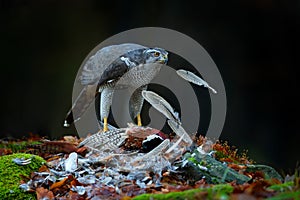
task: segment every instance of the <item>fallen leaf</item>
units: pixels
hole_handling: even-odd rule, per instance
[[[53,192],[48,190],[49,189],[42,188],[44,187],[40,187],[36,189],[37,198],[38,200],[49,199],[55,199],[54,196]]]

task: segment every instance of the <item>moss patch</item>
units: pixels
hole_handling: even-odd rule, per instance
[[[274,197],[268,198],[268,200],[279,200],[296,199],[294,200],[300,199],[300,191],[292,191],[290,192],[286,192],[279,194],[278,195]]]
[[[24,152],[28,150],[28,146],[33,145],[37,145],[42,143],[38,141],[20,141],[18,142],[11,142],[3,143],[5,142],[0,143],[0,148],[10,149],[13,153],[15,153]]]
[[[206,188],[201,188],[188,190],[180,192],[171,192],[167,194],[146,194],[140,195],[132,199],[135,200],[163,200],[174,199],[179,200],[183,200],[206,199],[221,199],[226,200],[224,199],[229,199],[229,195],[233,192],[234,188],[230,185],[226,184],[221,184]]]
[[[29,177],[30,173],[36,171],[41,167],[43,163],[47,162],[42,158],[38,156],[30,154],[18,153],[14,154],[0,157],[0,199],[36,199],[36,198],[35,194],[22,191],[23,190],[19,189],[20,182],[23,178],[20,176],[25,176]],[[23,158],[27,159],[30,158],[32,159],[30,164],[23,166],[16,165],[12,160],[16,158]]]

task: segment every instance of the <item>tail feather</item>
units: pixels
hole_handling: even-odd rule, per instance
[[[122,145],[125,140],[128,136],[126,132],[126,129],[114,129],[116,130],[111,130],[107,132],[98,132],[88,137],[79,144],[78,147],[86,146],[88,147],[95,148],[99,150],[104,149],[112,149],[112,150],[117,148],[121,145]]]
[[[83,115],[95,98],[95,88],[97,88],[93,85],[88,85],[83,88],[74,102],[71,109],[68,112],[65,118],[63,126],[66,127],[68,127],[75,122],[81,119],[79,118]]]
[[[67,128],[71,126],[70,125],[74,122],[73,113],[71,109],[67,114],[65,118],[63,126]]]

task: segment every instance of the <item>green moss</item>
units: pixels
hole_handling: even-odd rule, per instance
[[[227,155],[220,151],[216,151],[215,154],[215,156],[217,159],[228,158],[228,155]]]
[[[281,192],[289,191],[293,190],[294,184],[294,183],[295,182],[292,181],[288,182],[280,184],[273,185],[267,188],[270,189]]]
[[[196,198],[194,197],[198,195],[197,194],[202,192],[202,190],[200,189],[192,189],[194,190],[189,190],[182,192],[173,192],[166,194],[143,194],[138,196],[132,199],[135,200],[146,200],[150,199],[157,200],[165,200],[169,199],[184,200],[191,200]]]
[[[300,191],[295,191],[293,192],[286,192],[279,194],[274,197],[268,198],[268,200],[279,200],[296,199],[294,200],[300,199]]]
[[[4,143],[0,143],[0,148],[11,149],[13,153],[23,152],[27,150],[29,145],[34,145],[41,144],[41,142],[37,141],[23,141],[19,142],[12,142]]]
[[[209,199],[220,199],[224,200],[229,199],[229,195],[233,192],[234,188],[230,185],[226,184],[221,184],[206,188],[201,188],[188,190],[181,192],[171,192],[167,194],[146,194],[140,195],[132,199],[137,200],[166,200],[170,199],[175,200],[185,200],[204,199],[202,198]]]
[[[30,173],[34,171],[36,171],[41,167],[43,163],[47,162],[42,158],[38,156],[30,154],[20,153],[16,153],[18,154],[14,154],[0,157],[0,199],[36,199],[36,198],[35,194],[22,191],[19,187],[21,179],[22,179],[20,175],[29,177]],[[16,158],[23,158],[27,159],[30,158],[32,159],[30,164],[22,166],[15,164],[12,160]]]
[[[296,169],[294,180],[292,181],[284,182],[286,183],[272,185],[267,188],[275,191],[278,193],[276,196],[269,198],[271,200],[292,199],[300,199],[300,195],[299,184],[300,183],[297,170]]]
[[[187,159],[195,164],[197,164],[197,160],[193,157],[190,157]]]

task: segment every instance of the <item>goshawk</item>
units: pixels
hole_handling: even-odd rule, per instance
[[[84,87],[75,101],[67,115],[64,124],[65,127],[67,127],[76,120],[79,120],[94,99],[95,95],[94,91],[100,95],[100,116],[101,124],[103,121],[103,130],[108,131],[108,124],[107,120],[112,102],[113,94],[116,89],[130,88],[135,89],[129,101],[129,109],[132,119],[137,118],[137,125],[142,126],[140,114],[144,99],[142,95],[142,91],[146,90],[147,86],[151,81],[159,72],[162,66],[168,62],[168,52],[160,48],[150,48],[138,44],[128,43],[108,46],[101,49],[88,59],[81,72],[80,81]]]

